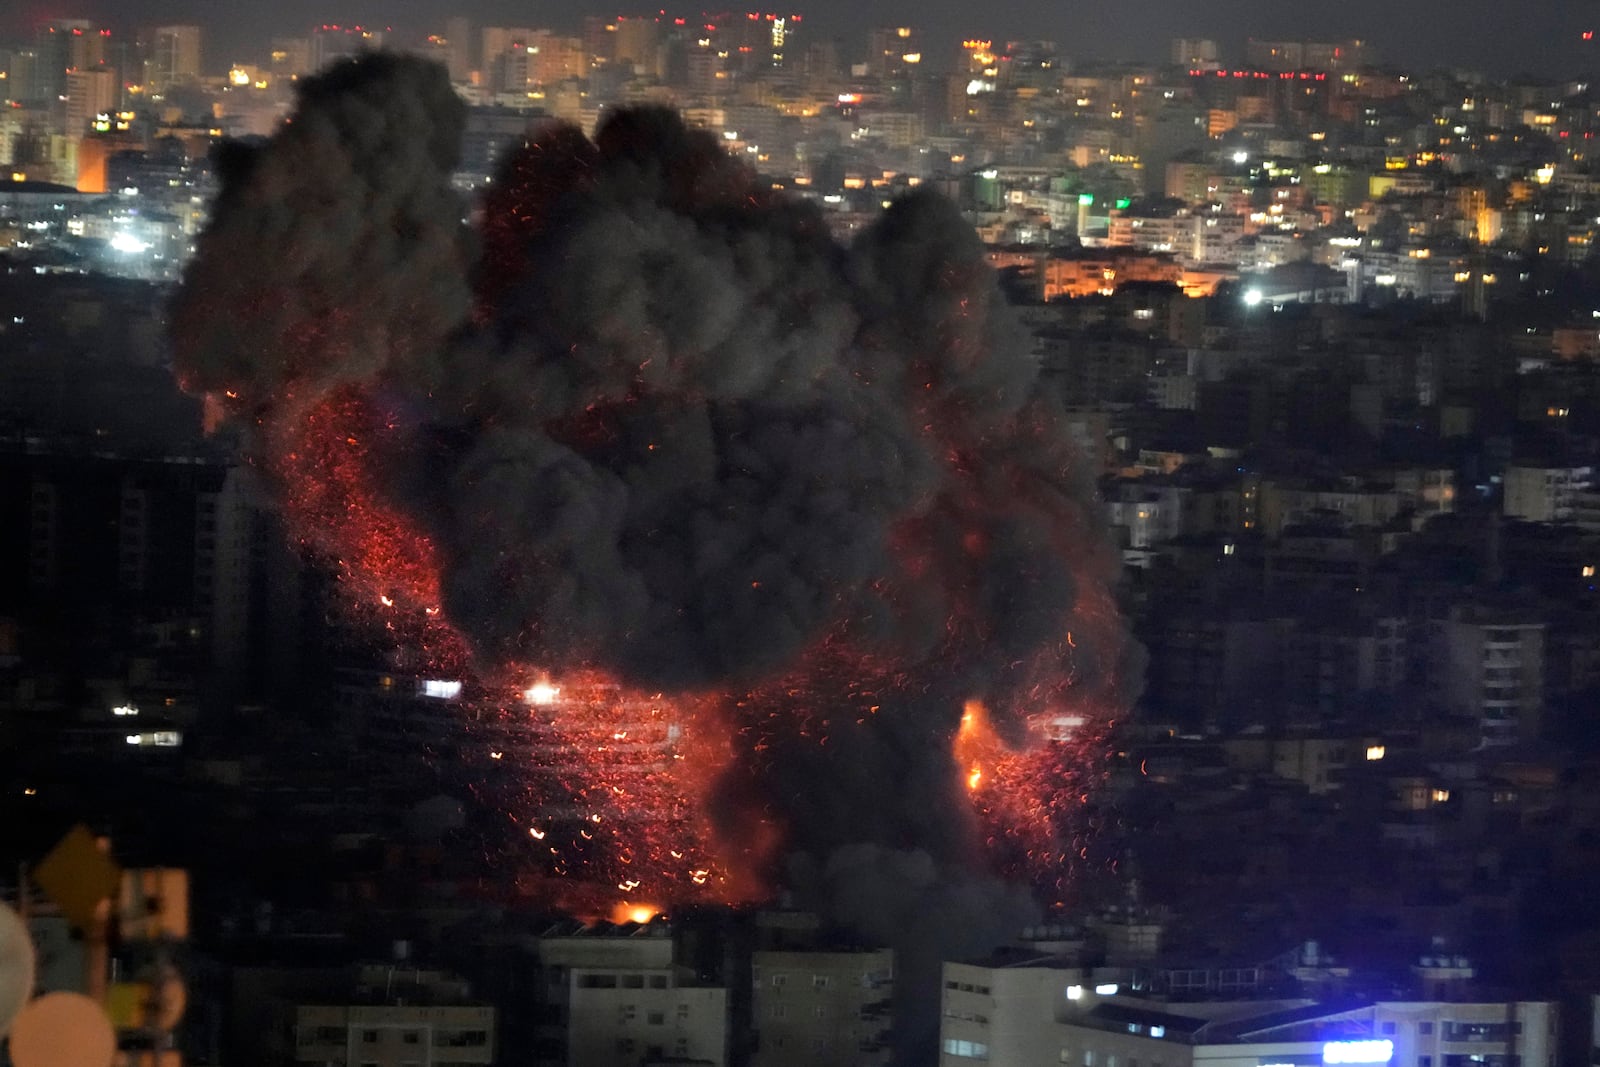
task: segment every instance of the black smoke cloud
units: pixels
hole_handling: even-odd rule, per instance
[[[261,152],[234,164],[175,310],[180,375],[193,390],[237,393],[258,412],[298,411],[347,384],[397,392],[433,435],[405,456],[427,478],[395,481],[443,548],[445,609],[485,661],[603,665],[644,686],[680,688],[759,678],[788,663],[831,625],[918,635],[949,609],[936,583],[909,583],[889,548],[897,523],[953,510],[947,449],[964,447],[979,466],[1015,443],[1007,424],[1036,397],[1036,369],[1004,308],[971,229],[944,199],[918,193],[900,200],[849,249],[836,244],[810,206],[770,197],[742,167],[667,111],[624,111],[605,123],[565,189],[540,189],[546,219],[511,251],[515,262],[473,261],[473,238],[448,182],[461,136],[463,110],[439,71],[409,59],[375,56],[308,80],[292,120]],[[1009,511],[989,566],[973,576],[994,590],[993,639],[1023,647],[1071,610],[1073,575],[1026,526],[1060,518]],[[1071,504],[1087,500],[1070,458],[1049,451],[1007,471]],[[495,296],[473,316],[473,271]],[[1028,471],[1040,459],[1065,467]]]
[[[394,427],[378,459],[383,493],[427,530],[441,553],[445,612],[486,665],[597,666],[642,687],[751,693],[736,727],[746,747],[717,797],[725,830],[754,815],[782,825],[794,864],[788,875],[811,903],[875,937],[949,947],[952,930],[992,936],[973,915],[1007,926],[1026,910],[1023,896],[975,867],[976,828],[948,751],[966,696],[987,697],[1003,732],[1018,737],[1020,698],[1067,678],[1077,699],[1101,702],[1125,684],[1127,640],[1108,605],[1117,557],[1107,548],[1089,478],[969,227],[948,201],[924,192],[901,197],[848,247],[834,240],[811,205],[775,196],[706,136],[659,109],[617,112],[590,139],[556,126],[512,156],[471,227],[450,186],[464,115],[441,70],[411,59],[375,55],[308,80],[291,121],[259,151],[237,155],[174,310],[178,373],[192,390],[235,394],[240,421],[272,430],[345,388],[382,398]]]

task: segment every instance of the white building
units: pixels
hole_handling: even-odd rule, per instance
[[[1185,492],[1182,488],[1169,485],[1143,485],[1135,481],[1118,483],[1109,493],[1105,505],[1109,525],[1125,531],[1126,547],[1136,549],[1149,548],[1179,536],[1183,531],[1183,499]]]
[[[976,1060],[996,1065],[1057,1063],[1061,1042],[1056,1023],[1069,988],[1083,989],[1084,969],[1053,959],[1043,959],[1024,966],[991,966],[951,963],[944,964],[940,1035],[940,1064],[944,1067],[958,1067]]]
[[[1558,1011],[1555,1002],[1455,1003],[1440,1001],[1378,1002],[1338,1011],[1305,999],[1172,1003],[1129,996],[1112,983],[1091,985],[1075,972],[1053,967],[993,968],[946,964],[940,1067],[962,1067],[977,1060],[997,1067],[1067,1064],[1073,1067],[1264,1067],[1275,1063],[1307,1067],[1354,1064],[1370,1067],[1555,1067]]]
[[[629,1067],[666,1060],[718,1067],[727,1062],[727,989],[695,982],[692,971],[674,964],[673,942],[666,924],[581,927],[542,937],[538,943],[547,1018],[551,1021],[540,1041],[540,1063],[564,1064],[568,1067]]]

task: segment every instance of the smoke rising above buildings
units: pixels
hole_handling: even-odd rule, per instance
[[[477,268],[496,291],[472,317],[468,231],[449,185],[463,114],[442,72],[413,60],[376,55],[308,81],[293,119],[271,143],[235,165],[174,315],[180,372],[190,389],[226,395],[268,424],[350,385],[404,398],[407,462],[426,452],[427,484],[390,472],[388,484],[442,546],[446,613],[488,661],[601,664],[640,684],[681,688],[764,677],[840,624],[895,641],[947,617],[950,597],[939,563],[953,562],[979,583],[965,590],[1002,656],[1068,624],[1075,601],[1071,571],[1092,553],[1095,525],[1080,472],[1037,406],[1036,367],[1011,325],[973,233],[947,201],[922,193],[900,200],[851,249],[838,246],[809,207],[770,196],[742,166],[666,110],[612,115],[590,144],[564,129],[530,145],[542,205],[511,220],[515,245]],[[961,535],[986,541],[954,562],[929,559]],[[1082,543],[1064,561],[1051,536],[1066,520]],[[890,544],[915,526],[910,550]],[[564,168],[566,187],[540,188]]]
[[[508,159],[471,225],[449,185],[463,116],[442,69],[377,54],[308,80],[291,121],[265,146],[237,152],[173,313],[178,371],[187,388],[219,400],[238,422],[286,501],[320,501],[300,535],[344,563],[374,595],[444,617],[485,677],[525,668],[598,672],[641,690],[713,697],[732,762],[705,797],[725,840],[776,827],[790,880],[808,901],[867,933],[903,942],[976,925],[907,915],[1012,917],[1027,909],[1019,884],[1061,877],[1089,728],[1077,748],[968,773],[951,754],[967,701],[981,701],[1003,748],[1039,751],[1066,706],[1099,723],[1126,695],[1128,643],[1109,593],[1118,565],[1104,538],[1090,479],[969,226],[947,200],[922,191],[898,199],[850,245],[837,242],[813,206],[778,194],[671,112],[643,108],[609,115],[592,138],[554,124]],[[968,777],[996,791],[974,802]],[[745,846],[748,862],[783,865]]]

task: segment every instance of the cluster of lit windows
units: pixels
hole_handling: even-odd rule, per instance
[[[988,1060],[989,1051],[987,1043],[956,1039],[945,1039],[943,1043],[943,1053],[956,1057]]]

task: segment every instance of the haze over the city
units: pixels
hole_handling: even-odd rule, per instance
[[[1050,38],[1074,59],[1162,59],[1170,37],[1211,36],[1236,54],[1245,38],[1367,39],[1387,61],[1413,68],[1471,67],[1492,75],[1581,75],[1594,67],[1597,43],[1581,38],[1600,18],[1590,4],[1559,2],[1509,4],[1493,0],[1353,0],[1337,4],[1234,0],[1192,3],[1181,0],[1135,0],[1099,5],[1006,0],[980,5],[895,3],[862,5],[840,0],[818,0],[790,7],[815,22],[819,34],[837,35],[854,45],[870,26],[909,22],[935,41],[953,42],[972,36],[1000,39]],[[87,17],[127,31],[142,25],[187,21],[201,23],[212,38],[207,52],[220,63],[229,52],[241,60],[258,50],[269,35],[300,32],[320,22],[360,22],[393,27],[402,34],[427,33],[452,15],[465,15],[483,24],[576,25],[584,15],[627,13],[628,7],[591,0],[551,5],[492,0],[457,5],[443,0],[291,0],[269,5],[237,5],[208,0],[91,0],[67,5],[58,0],[21,0],[0,13],[0,36],[16,37],[49,18]]]

